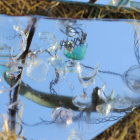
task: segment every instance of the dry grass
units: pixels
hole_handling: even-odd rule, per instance
[[[2,127],[0,133],[0,140],[18,140],[16,139],[20,140],[24,140],[26,139],[22,136],[20,136],[16,134],[15,133],[10,131],[8,124],[8,120],[6,115],[3,115],[3,122]]]
[[[91,3],[86,3],[84,4],[82,3],[66,2],[51,1],[45,0],[0,0],[0,14],[4,14],[14,16],[36,15],[45,16],[51,18],[64,18],[83,19],[87,19],[96,18],[103,19],[101,18],[110,19],[140,19],[140,10],[135,8],[133,8],[115,7],[106,5],[106,6],[90,4]]]

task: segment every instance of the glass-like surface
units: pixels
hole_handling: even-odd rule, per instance
[[[139,87],[139,47],[134,53],[134,48],[139,44],[134,44],[135,37],[134,39],[134,25],[132,21],[130,24],[120,21],[101,21],[93,20],[89,21],[83,20],[76,21],[78,28],[88,35],[84,41],[85,41],[87,45],[86,48],[85,55],[81,60],[77,59],[71,59],[74,57],[66,57],[65,49],[67,48],[69,55],[74,55],[70,51],[77,48],[68,48],[59,43],[62,41],[67,41],[68,35],[73,35],[71,39],[78,38],[82,39],[83,36],[79,34],[75,37],[75,31],[71,30],[70,34],[66,34],[64,27],[61,31],[64,22],[54,19],[45,19],[41,18],[37,21],[35,33],[30,47],[28,56],[24,65],[21,61],[16,61],[16,57],[24,50],[24,41],[26,44],[26,34],[21,35],[21,32],[17,32],[14,27],[20,27],[18,31],[25,31],[26,28],[30,19],[29,17],[12,17],[0,16],[0,46],[7,46],[12,48],[11,53],[7,52],[7,48],[2,52],[12,56],[6,59],[0,58],[0,64],[3,65],[3,63],[9,61],[14,64],[14,68],[9,64],[9,74],[16,77],[22,71],[18,71],[21,67],[25,67],[22,74],[22,80],[24,83],[21,88],[18,102],[21,106],[23,115],[19,118],[25,123],[22,123],[23,129],[23,135],[28,139],[33,139],[38,140],[42,139],[55,140],[90,140],[113,124],[125,115],[124,111],[131,110],[133,106],[138,105],[140,98]],[[1,102],[0,103],[0,114],[6,114],[9,104],[9,91],[0,95]],[[76,64],[79,63],[83,67],[83,71],[88,70],[87,74],[78,75]],[[115,121],[109,121],[114,115],[117,116]],[[84,84],[86,84],[86,94],[83,94],[83,88],[85,88]],[[88,97],[88,100],[81,100],[87,98],[76,98],[74,97]],[[104,122],[104,118],[108,117],[108,121]],[[70,26],[74,27],[75,20]],[[3,68],[1,67],[0,72],[3,73]],[[79,102],[77,107],[74,102]],[[82,43],[83,40],[75,42]],[[81,52],[80,55],[84,55]],[[80,105],[84,105],[81,108]],[[100,91],[95,91],[96,89]]]

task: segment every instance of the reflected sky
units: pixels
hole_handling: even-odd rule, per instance
[[[105,92],[108,96],[113,88],[115,92],[115,96],[126,97],[134,98],[132,100],[140,100],[140,95],[132,92],[125,84],[121,76],[110,74],[110,72],[114,72],[122,75],[126,71],[133,65],[137,65],[137,61],[134,54],[134,28],[132,24],[127,22],[117,21],[118,22],[112,21],[113,22],[90,20],[91,21],[81,20],[82,21],[77,21],[82,29],[87,33],[87,41],[86,41],[88,45],[86,55],[84,59],[80,61],[81,63],[95,68],[98,64],[99,70],[104,71],[108,71],[108,73],[101,73],[99,72],[95,81],[95,83],[88,87],[87,94],[90,95],[94,87],[98,86],[100,87],[104,84],[106,84],[106,88]],[[66,126],[61,124],[57,124],[41,125],[33,127],[25,126],[23,124],[23,135],[29,139],[40,140],[58,140],[66,140],[72,130],[78,131],[83,139],[84,140],[89,140],[97,135],[116,122],[114,121],[109,121],[105,123],[95,124],[95,123],[89,123],[82,119],[76,121],[70,125]],[[12,46],[16,53],[20,52],[19,51],[20,37],[14,32],[12,26],[15,25],[20,26],[24,30],[26,27],[29,19],[28,17],[18,18],[12,18],[8,17],[0,16],[0,44],[7,44],[8,46]],[[49,32],[53,33],[56,37],[59,42],[67,37],[59,30],[60,24],[58,20],[50,20],[40,18],[36,26],[36,31],[30,48],[32,51],[36,50],[40,48],[46,48],[47,44],[39,39],[39,32]],[[33,124],[40,121],[40,117],[46,120],[51,120],[51,113],[53,109],[41,106],[29,100],[22,96],[19,96],[19,100],[24,104],[23,121],[29,124]],[[79,95],[83,92],[83,88],[78,79],[76,73],[69,73],[64,76],[66,77],[61,77],[59,83],[55,87],[56,92],[57,90],[58,95],[73,96],[73,97]],[[23,81],[34,89],[45,92],[49,93],[49,84],[51,80],[55,78],[54,69],[50,68],[46,80],[43,82],[37,82],[26,76],[26,67],[23,74]],[[8,102],[9,98],[8,93],[0,95],[1,102],[0,105],[0,114],[7,112]],[[97,118],[102,117],[101,115],[96,113],[92,113],[91,118],[92,122],[96,121]],[[67,60],[67,59],[64,55],[64,51],[62,50],[57,53],[64,59]],[[40,58],[47,62],[48,54],[44,54],[46,55],[40,56]],[[77,113],[77,111],[74,112]]]

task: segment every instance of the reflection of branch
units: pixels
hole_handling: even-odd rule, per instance
[[[74,110],[78,110],[78,108],[73,105],[72,102],[72,97],[64,96],[57,95],[46,93],[36,90],[32,88],[28,85],[22,82],[21,81],[19,93],[27,98],[43,106],[50,107],[50,108],[54,108],[62,106],[66,108],[70,108]],[[9,83],[10,83],[9,79],[6,77],[6,73],[5,76],[5,80]],[[16,82],[15,78],[14,80],[13,78],[12,83]]]
[[[34,37],[35,28],[36,20],[37,22],[36,18],[32,18],[31,22],[27,27],[25,31],[25,35],[29,30],[29,34],[27,40],[27,44],[25,52],[24,51],[21,57],[22,61],[23,59],[23,65],[25,62],[25,60],[28,53],[28,51],[30,47],[32,41],[33,35]],[[13,109],[9,109],[9,116],[10,130],[14,132],[15,132],[16,121],[16,117],[17,105],[16,105],[11,108]],[[20,86],[19,84],[15,87],[13,97],[11,98],[10,103],[15,103],[18,99],[18,95],[20,90]],[[15,81],[16,82],[20,80],[22,76],[23,68],[21,68],[21,72],[17,77]]]
[[[51,108],[62,107],[63,107],[77,111],[80,110],[75,106],[73,105],[72,101],[73,97],[69,96],[65,96],[52,94],[39,91],[32,88],[28,85],[23,82],[21,82],[20,87],[19,94],[23,96],[24,96],[34,102],[40,105]],[[91,106],[88,108],[82,111],[88,112],[86,113],[95,112],[96,110],[96,106],[100,104],[104,103],[104,101],[100,99],[99,99],[97,92],[97,88],[98,90],[97,86],[93,91],[92,96],[92,106]],[[128,109],[121,110],[117,109],[114,109],[113,112],[124,112],[128,110]],[[4,77],[8,84],[10,84],[10,81],[6,75],[5,73]],[[12,79],[13,84],[15,81],[15,79]],[[129,109],[131,109],[130,107]]]
[[[116,6],[102,5],[96,4],[88,2],[89,3],[76,2],[72,2],[45,0],[20,0],[20,2],[19,4],[19,0],[0,0],[0,14],[5,14],[13,16],[37,15],[44,16],[50,18],[64,18],[83,19],[96,19],[94,18],[101,19],[133,19],[140,20],[140,10],[135,8],[115,7]],[[93,1],[94,2],[96,0],[90,0],[91,2]]]
[[[57,96],[57,93],[54,88],[54,87],[59,81],[59,74],[55,68],[55,75],[56,75],[55,79],[50,82],[50,86],[49,86],[51,94],[56,94]]]
[[[31,124],[24,122],[19,116],[19,119],[23,125],[30,127],[32,127],[42,125],[48,125],[56,123],[53,121],[43,120],[45,119],[40,118],[40,121],[35,123]]]

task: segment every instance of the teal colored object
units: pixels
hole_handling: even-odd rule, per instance
[[[118,6],[123,6],[128,4],[130,0],[121,0],[118,4]]]
[[[116,6],[124,6],[128,4],[130,0],[111,0],[110,4]]]
[[[130,6],[136,8],[140,9],[140,2],[134,1],[130,1]]]
[[[0,74],[2,74],[8,70],[9,70],[9,68],[5,66],[1,65],[0,66]]]
[[[87,48],[87,44],[82,44],[80,45],[75,47],[72,51],[73,52],[69,52],[69,51],[65,49],[64,54],[65,56],[71,59],[76,60],[82,60],[84,58],[86,51]]]

